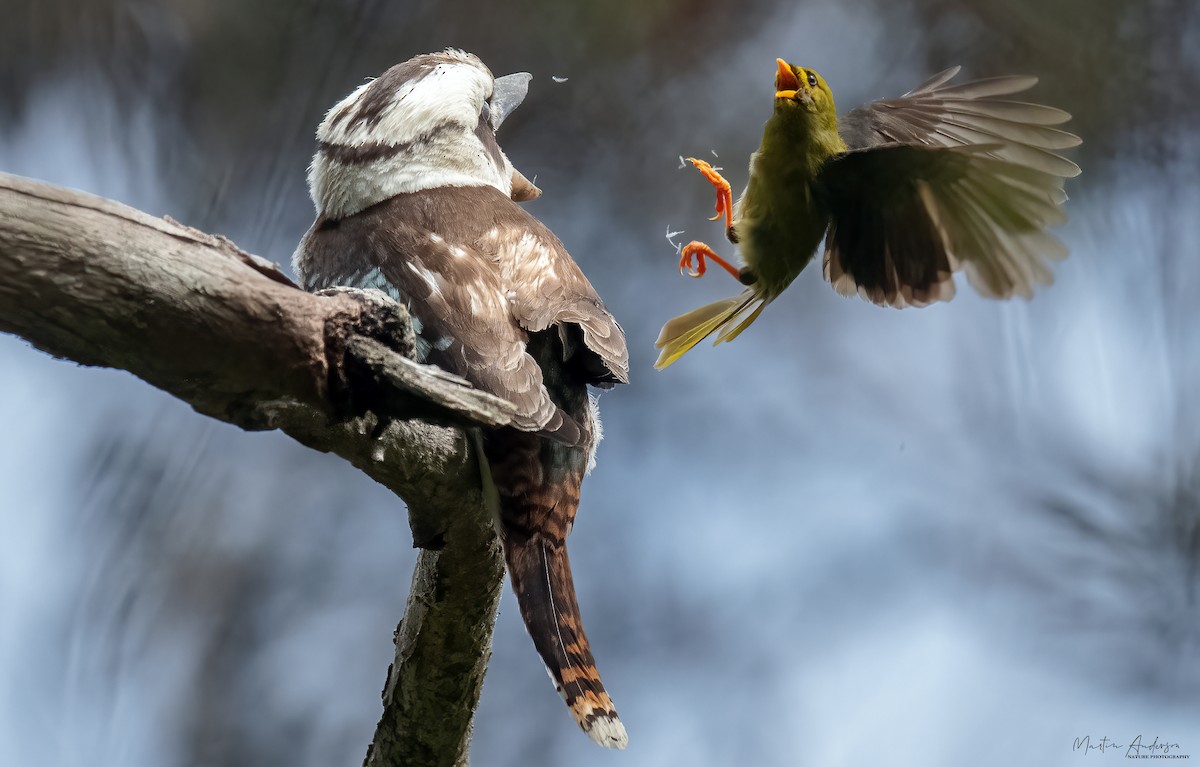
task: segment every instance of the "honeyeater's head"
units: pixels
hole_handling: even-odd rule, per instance
[[[836,119],[836,111],[832,92],[823,78],[814,70],[796,66],[778,57],[775,84],[775,109],[776,113],[799,109],[811,116],[822,120],[830,118]]]
[[[395,195],[448,186],[491,186],[519,201],[537,196],[537,189],[516,171],[497,143],[495,134],[501,123],[523,100],[531,77],[527,72],[496,78],[477,56],[452,49],[443,52],[417,56],[392,68],[358,88],[331,108],[317,130],[318,148],[309,170],[310,193],[320,214],[336,219],[352,215]]]

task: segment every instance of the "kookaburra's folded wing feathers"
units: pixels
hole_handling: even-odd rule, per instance
[[[1065,248],[1043,228],[1063,222],[1064,179],[1079,174],[1079,166],[1051,151],[1078,145],[1079,137],[1052,127],[1070,118],[1060,109],[996,98],[1027,90],[1037,81],[1031,77],[1001,77],[947,86],[958,68],[944,71],[902,97],[875,101],[849,112],[839,122],[839,131],[850,151],[827,162],[820,175],[831,222],[826,238],[824,275],[840,293],[895,307],[922,306],[954,296],[952,273],[964,268],[972,285],[987,297],[1032,296],[1033,285],[1053,281],[1047,262],[1065,257]]]
[[[480,250],[498,263],[513,316],[522,328],[532,333],[559,326],[563,344],[564,362],[573,363],[587,383],[606,388],[618,383],[628,383],[629,361],[624,332],[600,299],[598,294],[556,236],[539,221],[515,205],[506,211],[511,218],[484,232],[478,243]]]
[[[332,284],[381,288],[408,306],[415,319],[424,362],[435,364],[470,381],[478,388],[504,398],[516,406],[514,425],[523,431],[545,431],[571,444],[578,440],[578,429],[555,407],[543,385],[541,368],[526,351],[528,336],[510,314],[508,299],[496,273],[465,239],[455,244],[423,227],[397,223],[414,221],[412,208],[425,207],[430,190],[418,195],[399,195],[333,225],[339,233],[335,240],[317,226],[309,233],[306,257],[322,271],[305,271],[306,288]],[[389,221],[389,227],[375,225],[375,216]],[[432,194],[454,190],[433,190]]]

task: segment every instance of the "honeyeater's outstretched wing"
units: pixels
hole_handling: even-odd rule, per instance
[[[1031,88],[1035,77],[1001,77],[948,86],[958,67],[942,72],[900,98],[875,101],[847,113],[838,124],[849,151],[829,161],[820,172],[820,185],[832,221],[826,239],[824,275],[841,294],[858,294],[876,303],[898,307],[924,305],[954,296],[952,273],[962,268],[975,288],[987,297],[1032,296],[1033,285],[1053,280],[1047,263],[1065,257],[1065,249],[1044,228],[1062,222],[1063,181],[1080,173],[1077,165],[1052,151],[1080,144],[1079,137],[1052,127],[1070,118],[1063,110],[1000,98]]]
[[[1025,91],[1037,84],[1037,78],[1028,76],[1004,76],[951,85],[947,83],[960,71],[958,66],[938,74],[911,91],[897,98],[876,100],[850,111],[839,119],[839,133],[851,150],[893,143],[950,146],[989,144],[992,156],[1038,169],[1064,178],[1077,176],[1080,170],[1076,163],[1053,153],[1082,143],[1077,135],[1052,127],[1069,121],[1070,113],[1052,107],[1000,98]]]

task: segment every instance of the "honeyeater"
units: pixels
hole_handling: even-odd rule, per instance
[[[838,118],[831,89],[818,72],[777,59],[773,113],[766,124],[759,149],[751,155],[747,188],[734,205],[730,185],[705,161],[688,158],[717,189],[716,220],[724,216],[728,240],[738,245],[745,266],[736,269],[702,242],[691,242],[681,251],[680,270],[699,278],[710,258],[746,286],[740,294],[702,307],[665,323],[655,346],[662,350],[655,367],[666,368],[704,338],[717,332],[716,344],[736,338],[801,273],[824,238],[823,276],[844,296],[857,294],[874,303],[894,307],[923,306],[954,297],[953,273],[961,269],[978,292],[991,298],[1032,297],[1033,284],[1053,281],[1048,263],[1065,257],[1066,249],[1044,229],[1064,221],[1064,179],[1078,175],[1079,166],[1054,152],[1081,143],[1077,136],[1053,127],[1071,119],[1063,110],[1006,98],[1034,86],[1036,77],[1008,76],[950,85],[959,68],[945,70],[899,98],[873,101]]]

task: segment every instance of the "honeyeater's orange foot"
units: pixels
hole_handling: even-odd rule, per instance
[[[706,271],[706,259],[711,259],[735,278],[741,281],[741,272],[715,253],[709,246],[698,241],[692,241],[682,249],[679,265],[681,274],[686,272],[691,277],[698,278],[704,275]],[[692,266],[693,257],[697,262],[695,267]]]
[[[716,202],[715,207],[716,215],[709,220],[717,220],[724,216],[727,230],[732,229],[732,197],[730,184],[707,162],[696,158],[687,158],[688,162],[692,163],[716,189]]]

